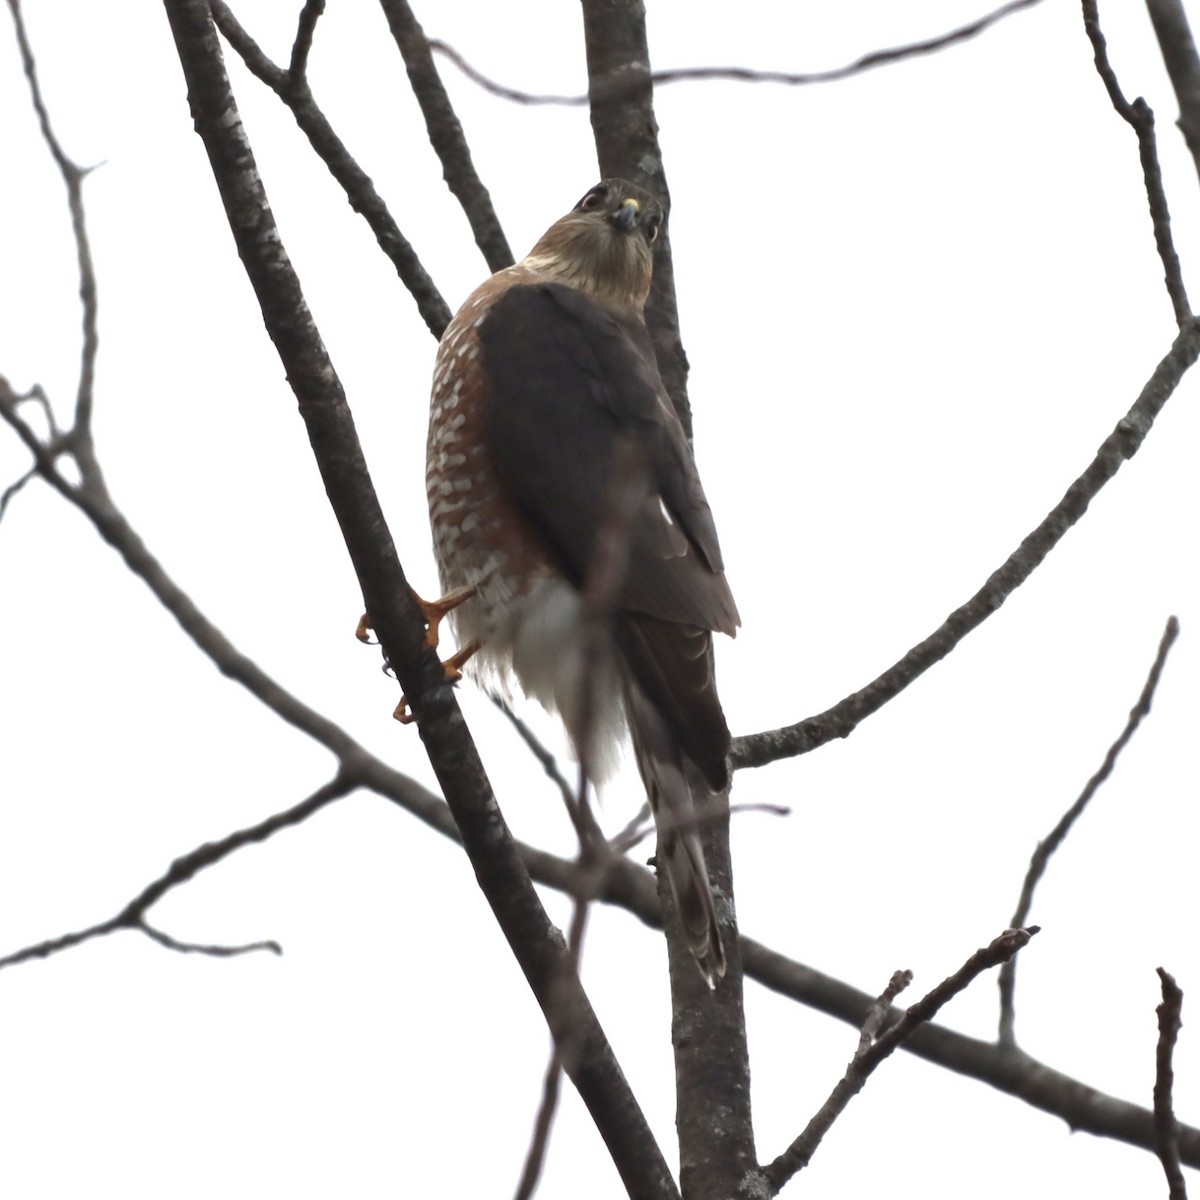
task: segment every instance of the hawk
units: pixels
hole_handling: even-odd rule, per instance
[[[654,196],[626,181],[610,178],[590,189],[569,213],[551,225],[524,260],[491,276],[469,296],[441,338],[433,380],[427,454],[427,486],[433,541],[445,596],[425,606],[434,645],[437,623],[449,612],[461,649],[446,665],[452,679],[467,659],[483,681],[514,676],[524,692],[561,716],[580,759],[601,775],[627,728],[659,833],[658,863],[668,874],[691,951],[712,988],[725,971],[725,958],[685,767],[689,761],[714,793],[727,787],[730,738],[714,682],[712,631],[734,635],[740,619],[724,571],[714,523],[685,434],[661,380],[643,316],[652,276],[652,246],[663,224],[663,207]],[[596,639],[596,615],[587,612],[583,594],[611,513],[614,474],[632,446],[645,477],[627,539],[627,565]]]

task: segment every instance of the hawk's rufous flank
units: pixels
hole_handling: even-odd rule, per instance
[[[483,680],[513,675],[526,693],[561,715],[576,749],[595,776],[628,728],[659,833],[658,863],[668,873],[690,948],[711,986],[725,972],[725,956],[683,760],[690,760],[714,793],[727,787],[730,737],[715,688],[711,631],[734,635],[740,620],[724,571],[714,524],[684,432],[663,386],[642,314],[652,275],[652,250],[665,214],[657,198],[624,180],[608,179],[592,188],[571,211],[548,229],[524,260],[489,277],[464,303],[441,339],[434,376],[428,442],[427,487],[435,551],[446,598],[428,609],[432,626],[449,609],[460,644]],[[622,532],[624,564],[604,613],[593,612],[583,593],[604,558],[623,478],[637,507]]]

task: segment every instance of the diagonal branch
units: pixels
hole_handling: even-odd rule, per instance
[[[1178,635],[1180,625],[1173,615],[1168,620],[1153,663],[1140,695],[1121,734],[1109,748],[1100,767],[1088,781],[1080,795],[1034,852],[1023,885],[1011,925],[1016,928],[1022,927],[1028,918],[1034,892],[1052,857],[1067,836],[1098,790],[1110,776],[1119,756],[1136,732],[1144,717],[1148,715],[1166,659]],[[1002,1044],[1015,1045],[1015,959],[1011,959],[1001,967],[998,982],[1000,997],[999,1039]]]
[[[967,602],[955,610],[936,631],[919,643],[871,683],[824,712],[786,727],[735,738],[731,762],[734,768],[755,767],[808,752],[829,741],[850,735],[860,722],[877,711],[948,654],[966,636],[991,616],[1043,561],[1070,528],[1084,515],[1092,500],[1142,444],[1156,418],[1182,378],[1200,356],[1200,326],[1190,321],[1180,332],[1135,401],[1102,444],[1091,464],[1071,485],[1057,505]]]
[[[457,198],[470,224],[476,243],[493,273],[513,264],[513,256],[492,204],[489,193],[476,172],[468,144],[433,60],[428,39],[406,0],[381,0],[386,19],[404,61],[411,86],[423,114],[430,143],[442,164],[444,179],[453,195]]]
[[[281,68],[270,59],[243,28],[223,0],[212,0],[211,9],[215,24],[252,73],[278,95],[291,112],[313,148],[344,191],[352,208],[363,216],[398,275],[416,303],[420,315],[436,339],[440,337],[452,314],[409,242],[405,239],[371,180],[344,145],[316,103],[304,74]]]

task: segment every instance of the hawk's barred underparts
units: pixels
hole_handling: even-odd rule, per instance
[[[684,763],[690,759],[713,792],[727,786],[730,737],[715,689],[711,633],[734,634],[740,620],[725,576],[716,531],[686,438],[662,383],[642,314],[652,277],[652,246],[664,216],[657,199],[626,181],[609,179],[591,189],[573,210],[550,227],[523,261],[488,278],[465,302],[441,339],[432,387],[426,485],[443,592],[457,594],[451,617],[461,646],[475,649],[472,665],[482,677],[514,675],[524,691],[561,715],[575,746],[595,774],[628,728],[659,831],[659,864],[668,873],[690,947],[711,986],[725,971],[725,959]],[[611,613],[589,613],[582,594],[601,553],[598,544],[612,518],[614,477],[632,463],[644,474],[635,519],[626,533],[628,565],[618,579]]]

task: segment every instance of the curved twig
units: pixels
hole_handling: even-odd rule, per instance
[[[1022,928],[1028,918],[1035,890],[1050,860],[1099,789],[1111,774],[1117,759],[1136,732],[1144,717],[1148,715],[1166,659],[1178,635],[1180,622],[1172,615],[1167,622],[1153,663],[1138,700],[1131,711],[1122,733],[1109,748],[1101,765],[1088,781],[1080,795],[1045,839],[1038,844],[1026,874],[1011,925]],[[1002,1044],[1015,1045],[1015,981],[1016,961],[1012,958],[1001,967],[998,982],[1000,998],[999,1038]]]
[[[1143,97],[1139,97],[1131,103],[1125,97],[1108,58],[1106,40],[1100,28],[1096,0],[1083,0],[1084,26],[1093,48],[1095,65],[1115,110],[1131,127],[1137,136],[1145,186],[1150,209],[1157,250],[1163,266],[1165,283],[1178,325],[1182,328],[1192,315],[1182,275],[1182,268],[1173,242],[1169,209],[1157,153],[1154,113]]]
[[[1012,0],[986,15],[942,35],[868,53],[843,66],[814,72],[788,72],[735,67],[703,67],[670,69],[653,72],[648,78],[656,86],[687,82],[726,81],[801,86],[838,81],[884,66],[933,53],[973,38],[1006,17],[1036,4],[1040,0]],[[440,40],[430,39],[430,48],[448,58],[461,72],[484,90],[502,99],[523,105],[581,106],[597,98],[625,100],[638,84],[613,78],[598,90],[590,89],[588,95],[570,95],[533,93],[500,84],[473,67],[455,48]]]
[[[985,621],[1031,575],[1071,527],[1084,515],[1092,500],[1142,444],[1162,408],[1200,354],[1200,326],[1192,320],[1182,329],[1131,407],[1099,449],[1091,464],[1071,485],[1057,505],[967,602],[955,610],[942,625],[873,681],[824,712],[783,728],[735,738],[731,760],[734,768],[755,767],[808,752],[829,741],[848,736],[863,721],[915,681],[920,675],[949,654],[964,637]]]

